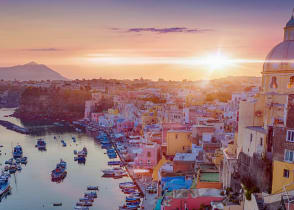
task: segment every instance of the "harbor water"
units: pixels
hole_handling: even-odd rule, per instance
[[[3,197],[0,203],[0,209],[10,210],[61,209],[72,209],[87,190],[88,185],[99,185],[98,197],[95,201],[90,209],[108,209],[106,210],[116,209],[125,202],[125,196],[119,188],[119,182],[130,181],[130,178],[126,177],[121,179],[103,178],[102,170],[110,167],[106,164],[109,160],[101,146],[95,142],[93,138],[86,135],[72,131],[67,131],[57,132],[49,131],[39,136],[25,135],[12,131],[0,126],[0,144],[2,145],[0,158],[1,168],[4,168],[4,162],[12,157],[11,149],[19,143],[22,147],[24,152],[24,156],[28,156],[28,162],[26,166],[23,165],[22,170],[11,175],[10,181],[11,183],[11,194]],[[62,159],[67,162],[67,177],[60,183],[51,182],[50,172],[57,166],[55,165]],[[5,120],[21,126],[23,126],[19,120],[12,117],[4,117],[13,113],[14,109],[0,109],[0,120]],[[78,164],[74,159],[74,150],[80,151],[85,146],[88,151],[85,164]],[[35,146],[38,138],[44,139],[47,144],[47,151],[39,151]],[[59,203],[63,203],[61,207],[54,207],[52,203]],[[61,142],[62,138],[66,142],[67,146],[63,147]],[[76,137],[76,142],[72,142],[72,137]]]

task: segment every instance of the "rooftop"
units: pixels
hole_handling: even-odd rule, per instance
[[[191,130],[185,130],[183,129],[179,130],[175,130],[172,129],[167,131],[169,133],[176,132],[180,132],[191,133]]]
[[[173,197],[178,198],[186,198],[191,196],[192,198],[203,197],[207,197],[205,196],[212,197],[224,197],[220,195],[221,190],[217,189],[203,188],[200,189],[184,189],[174,190],[173,193]]]
[[[250,130],[252,130],[260,133],[267,134],[267,132],[263,127],[259,126],[247,126],[246,128]]]
[[[175,157],[174,157],[173,161],[196,161],[197,154],[195,153],[176,153]]]
[[[219,173],[217,172],[200,172],[200,182],[219,182]]]
[[[200,169],[203,170],[217,170],[217,167],[213,164],[200,164]]]

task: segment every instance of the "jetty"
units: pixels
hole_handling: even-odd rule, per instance
[[[32,132],[29,129],[16,125],[8,121],[0,120],[0,125],[1,125],[6,128],[6,129],[15,131],[19,133],[25,134],[29,134]]]

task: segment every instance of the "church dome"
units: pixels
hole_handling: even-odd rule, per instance
[[[284,70],[294,70],[294,41],[290,40],[286,40],[274,47],[267,56],[264,64],[264,68],[263,71],[267,71]]]
[[[279,44],[273,48],[267,56],[263,67],[263,72],[284,71],[294,71],[294,16],[292,15],[285,28],[284,29],[284,41]]]

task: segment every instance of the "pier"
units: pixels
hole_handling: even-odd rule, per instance
[[[19,133],[24,134],[29,134],[32,132],[29,129],[25,128],[22,127],[14,124],[8,121],[2,120],[0,120],[0,125],[1,125],[7,129],[10,130],[12,130]]]

